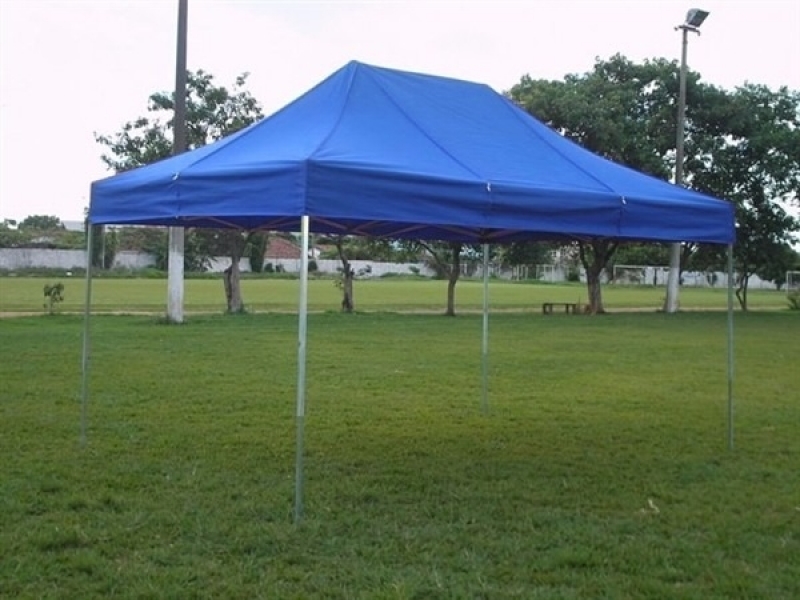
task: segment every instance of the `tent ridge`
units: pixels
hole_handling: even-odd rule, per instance
[[[338,128],[344,116],[346,107],[348,103],[355,78],[355,73],[360,63],[352,61],[348,65],[348,80],[343,94],[342,95],[343,100],[340,107],[339,113],[329,131],[309,154],[306,163],[314,157],[317,153],[331,138]]]

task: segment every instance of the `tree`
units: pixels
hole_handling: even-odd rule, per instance
[[[720,95],[706,105],[705,120],[719,132],[717,136],[693,140],[695,150],[691,163],[693,187],[736,202],[737,235],[734,250],[737,289],[736,294],[742,309],[747,311],[747,295],[749,279],[753,274],[762,273],[774,280],[776,268],[781,269],[790,262],[788,251],[793,240],[792,233],[800,229],[800,222],[782,207],[797,202],[800,195],[800,93],[783,88],[773,91],[764,86],[748,84],[728,94]]]
[[[669,173],[668,155],[674,147],[675,129],[675,99],[678,89],[678,63],[659,59],[637,64],[617,54],[606,61],[597,60],[592,71],[581,75],[567,75],[564,81],[533,80],[527,75],[508,92],[511,98],[529,112],[562,134],[597,154],[657,177],[666,178]],[[578,240],[580,259],[586,271],[590,313],[604,313],[600,280],[600,274],[615,253],[618,243],[609,239]],[[688,79],[692,84],[686,97],[691,98],[697,87],[697,74],[690,73]]]
[[[186,114],[187,144],[189,150],[205,145],[237,131],[259,119],[262,114],[260,105],[245,87],[248,73],[238,76],[230,89],[216,85],[212,74],[199,70],[187,73],[187,110]],[[112,135],[95,135],[96,141],[108,150],[100,157],[106,165],[117,172],[128,170],[168,157],[172,151],[172,116],[174,112],[174,93],[158,92],[149,96],[148,115],[125,124],[120,131]],[[226,229],[214,234],[231,260],[231,268],[225,272],[224,287],[228,312],[240,312],[245,308],[242,299],[239,272],[239,262],[250,239],[250,234],[232,229]],[[205,234],[198,233],[201,239]]]
[[[774,261],[779,248],[788,243],[797,223],[779,205],[800,202],[800,95],[785,88],[774,92],[763,86],[749,84],[730,92],[701,82],[698,73],[687,72],[686,132],[684,182],[688,186],[737,203],[737,243],[735,247],[737,270],[740,274],[739,298],[745,307],[748,276]],[[535,81],[526,75],[509,93],[513,100],[558,131],[596,153],[643,172],[666,179],[673,169],[678,71],[677,63],[658,58],[637,65],[618,54],[606,61],[598,60],[590,73],[567,76],[564,81]],[[587,272],[600,272],[616,250],[613,240],[582,240],[581,257]],[[603,312],[599,281],[590,276],[587,280],[592,312]],[[684,259],[703,258],[695,244],[684,247]]]
[[[551,244],[541,242],[529,241],[520,241],[506,245],[500,249],[499,257],[502,265],[512,267],[525,265],[548,264],[552,263],[552,255],[553,249]]]
[[[31,215],[22,220],[17,227],[21,230],[33,230],[42,231],[63,230],[65,227],[59,218],[55,216],[41,215]]]
[[[10,248],[17,247],[23,244],[26,238],[25,233],[18,230],[16,221],[8,219],[4,219],[0,224],[0,248]]]
[[[461,261],[464,244],[457,242],[434,242],[419,241],[410,243],[425,251],[429,263],[436,273],[436,277],[448,279],[445,316],[455,316],[455,289],[461,273]]]
[[[335,236],[334,242],[339,258],[342,264],[341,271],[341,286],[343,293],[343,297],[341,305],[343,312],[350,313],[354,312],[353,282],[355,273],[350,263],[347,252],[344,245],[344,236]]]
[[[248,247],[248,255],[250,263],[251,271],[255,273],[262,273],[264,268],[265,254],[268,242],[268,237],[267,233],[258,233],[252,235]]]

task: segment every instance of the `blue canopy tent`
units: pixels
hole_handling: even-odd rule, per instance
[[[302,434],[305,400],[305,350],[308,231],[399,238],[448,240],[487,244],[529,239],[606,238],[668,242],[691,241],[731,245],[735,239],[733,204],[667,183],[599,157],[559,135],[486,85],[428,75],[404,72],[351,62],[278,112],[214,144],[93,183],[88,220],[93,224],[138,224],[192,227],[227,227],[255,230],[302,231],[304,248],[301,284],[297,416],[298,421],[297,512],[301,510]],[[84,345],[84,402],[85,406],[88,345],[88,325]],[[87,322],[91,287],[87,284]]]

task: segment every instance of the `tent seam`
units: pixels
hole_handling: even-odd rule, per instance
[[[515,118],[522,123],[531,134],[550,148],[573,166],[607,189],[609,191],[617,195],[621,199],[624,197],[621,193],[600,179],[584,168],[578,165],[565,154],[532,128],[529,122],[520,113],[521,111],[525,115],[530,116],[510,100],[500,95],[509,110],[513,113]],[[600,156],[563,135],[557,132],[560,137],[586,151],[606,160],[611,160]],[[542,121],[538,122],[552,130],[553,129]]]
[[[329,141],[340,125],[350,98],[350,92],[352,89],[356,73],[355,72],[356,66],[349,74],[349,78],[340,108],[339,114],[327,135],[325,136],[309,154],[307,159],[305,161],[306,163],[310,162],[320,149]]]
[[[385,89],[381,82],[377,79],[373,79],[381,92],[389,101],[405,118],[409,122],[438,148],[441,152],[467,171],[484,183],[488,183],[483,176],[458,159],[451,153],[438,141],[433,137],[398,104],[395,100]]]

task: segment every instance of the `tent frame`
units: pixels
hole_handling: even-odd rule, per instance
[[[295,412],[296,428],[295,483],[294,492],[294,523],[299,524],[304,516],[304,475],[307,351],[308,280],[310,218],[306,215],[301,218],[302,253],[301,259],[300,288],[298,308],[298,354],[296,408]],[[93,226],[87,221],[85,293],[83,320],[80,434],[80,445],[86,446],[88,439],[88,413],[90,358],[90,332],[92,289],[92,262]],[[734,450],[734,412],[733,389],[734,380],[733,311],[733,244],[727,246],[727,441],[730,452]],[[488,398],[489,280],[489,259],[490,245],[485,243],[483,247],[483,296],[481,362],[481,412],[487,414],[489,409]]]

